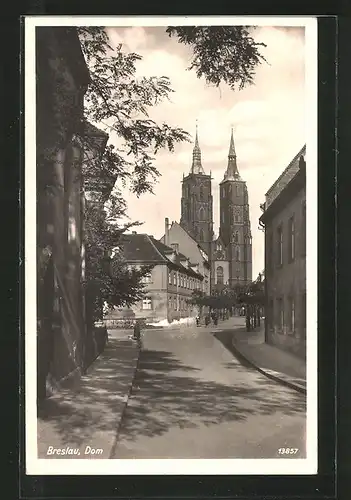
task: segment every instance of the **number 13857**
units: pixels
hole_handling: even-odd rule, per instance
[[[297,448],[279,448],[278,450],[278,454],[283,455],[294,455],[298,453],[299,449]]]

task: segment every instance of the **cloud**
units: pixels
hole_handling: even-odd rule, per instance
[[[239,92],[234,92],[222,84],[219,89],[208,85],[192,71],[187,71],[191,58],[190,48],[167,36],[164,27],[109,28],[109,35],[113,43],[123,43],[126,50],[138,52],[143,58],[137,65],[138,76],[169,76],[174,91],[171,96],[171,102],[165,102],[151,109],[151,117],[157,121],[163,121],[184,128],[194,136],[196,119],[198,120],[199,136],[204,169],[208,172],[212,169],[215,229],[218,233],[219,213],[218,184],[222,179],[226,168],[231,126],[233,125],[238,168],[248,187],[253,241],[253,275],[262,270],[264,265],[263,233],[258,230],[258,219],[261,214],[259,206],[264,200],[265,193],[305,142],[305,60],[304,29],[296,27],[259,27],[254,32],[255,39],[268,45],[261,50],[268,62],[259,65],[256,71],[255,84]],[[159,237],[163,234],[164,217],[179,221],[182,173],[189,173],[192,157],[192,144],[184,143],[176,146],[174,154],[163,151],[156,157],[156,165],[162,175],[154,190],[156,195],[144,195],[138,199],[126,191],[124,193],[128,203],[128,211],[131,219],[139,219],[141,213],[146,224],[138,229]]]

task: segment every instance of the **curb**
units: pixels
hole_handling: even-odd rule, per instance
[[[235,344],[234,339],[232,339],[232,346],[237,356],[240,361],[240,358],[244,359],[246,363],[259,372],[268,378],[274,381],[292,389],[302,394],[306,395],[307,391],[305,387],[295,384],[285,379],[283,379],[268,372],[258,366],[241,352],[238,348],[236,342]]]
[[[126,396],[125,397],[124,405],[121,413],[119,422],[118,424],[114,442],[111,449],[109,456],[109,459],[113,459],[112,458],[115,453],[117,446],[121,429],[122,422],[131,396],[134,385],[135,380],[138,369],[140,358],[141,348],[138,348],[137,358],[136,361],[134,373],[131,382],[129,389]]]

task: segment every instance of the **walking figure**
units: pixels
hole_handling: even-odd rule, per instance
[[[140,348],[141,345],[141,327],[140,322],[138,319],[135,323],[134,328],[133,335],[132,339],[136,341],[138,344]]]
[[[211,316],[207,315],[205,317],[205,325],[208,326],[210,322],[210,317]]]
[[[200,322],[200,317],[198,316],[196,316],[196,326],[199,326]]]
[[[214,313],[213,320],[215,327],[218,323],[218,317],[217,313]]]

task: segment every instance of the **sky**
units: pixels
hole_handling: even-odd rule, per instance
[[[226,169],[231,129],[233,126],[238,169],[248,188],[253,250],[253,280],[264,268],[264,233],[259,228],[258,220],[261,214],[260,204],[264,202],[266,192],[305,143],[305,35],[303,27],[257,27],[253,34],[256,39],[267,44],[260,50],[268,62],[257,67],[254,85],[239,91],[233,91],[224,84],[217,88],[207,85],[205,81],[197,78],[195,71],[187,71],[191,58],[190,49],[167,35],[164,27],[107,27],[112,43],[123,43],[123,50],[137,52],[143,59],[137,63],[137,76],[168,76],[174,92],[171,96],[171,101],[162,103],[152,109],[151,118],[160,122],[165,121],[171,125],[182,127],[194,137],[197,119],[200,146],[202,153],[202,164],[206,173],[212,173],[212,183],[214,230],[218,235],[219,217],[219,185]],[[164,220],[167,216],[171,222],[180,220],[181,177],[189,172],[191,165],[193,144],[185,142],[176,146],[173,153],[164,150],[157,154],[155,164],[162,175],[154,188],[154,194],[146,194],[138,198],[125,189],[123,193],[127,201],[129,218],[144,222],[137,230],[160,238],[164,233]]]

